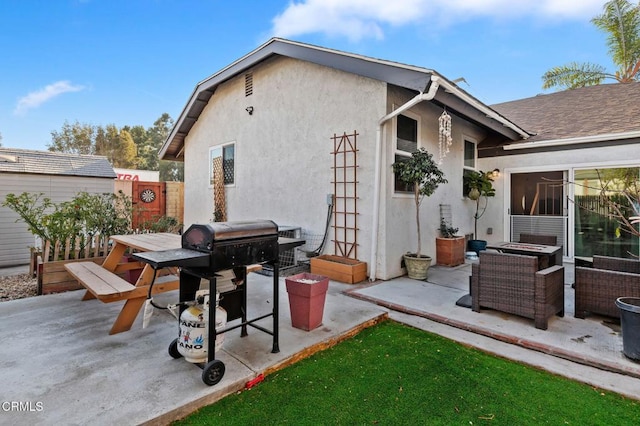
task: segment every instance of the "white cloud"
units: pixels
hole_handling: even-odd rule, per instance
[[[29,110],[37,107],[62,94],[70,92],[77,92],[85,89],[85,87],[80,85],[73,85],[68,81],[59,81],[46,86],[39,90],[30,93],[19,99],[13,114],[20,115],[24,115]]]
[[[312,33],[321,33],[332,36],[344,36],[354,41],[366,38],[384,38],[384,26],[397,26],[435,22],[439,25],[453,25],[458,22],[463,22],[474,17],[497,18],[516,18],[527,16],[534,18],[553,19],[588,20],[601,12],[605,0],[582,0],[578,2],[563,0],[303,0],[290,2],[286,9],[272,20],[272,35],[280,37],[291,37]]]

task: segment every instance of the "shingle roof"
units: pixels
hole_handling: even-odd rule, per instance
[[[528,131],[535,134],[527,142],[550,140],[640,131],[640,82],[624,84],[606,84],[556,92],[490,106],[498,112]]]
[[[53,152],[6,148],[0,147],[0,173],[24,173],[54,175],[63,175],[106,178],[116,178],[117,176],[108,160],[103,156],[81,155]]]

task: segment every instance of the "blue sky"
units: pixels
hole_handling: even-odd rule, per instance
[[[197,83],[275,36],[433,69],[450,79],[465,78],[460,86],[488,105],[542,94],[541,75],[551,67],[574,61],[599,63],[613,72],[614,68],[608,55],[605,36],[590,23],[590,19],[601,12],[604,0],[184,0],[3,0],[0,4],[0,53],[2,60],[0,84],[0,142],[5,147],[45,150],[51,139],[51,132],[60,130],[65,121],[101,125],[142,125],[148,128],[163,112],[177,118]]]

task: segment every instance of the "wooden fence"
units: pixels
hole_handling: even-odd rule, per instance
[[[65,270],[64,265],[71,262],[86,261],[92,261],[101,265],[110,249],[110,240],[108,236],[98,235],[79,235],[72,238],[68,238],[64,241],[44,241],[41,248],[32,253],[32,271],[37,275],[38,289],[38,294],[47,294],[80,289],[84,288]]]
[[[48,240],[44,242],[41,253],[43,262],[50,262],[63,260],[84,259],[94,257],[106,256],[109,250],[109,237],[103,235],[97,234],[95,235],[80,235],[72,238],[68,238],[64,241],[57,241],[53,242]]]

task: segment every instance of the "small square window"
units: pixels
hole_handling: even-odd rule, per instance
[[[412,153],[418,150],[418,120],[412,118],[405,115],[398,115],[396,118],[396,136],[395,153],[394,162],[401,161],[408,159]],[[398,178],[394,176],[394,191],[401,193],[413,193],[413,186],[402,183]]]
[[[476,169],[476,143],[465,139],[464,146],[464,168]]]
[[[210,149],[209,162],[210,185],[214,185],[214,167],[222,167],[225,185],[232,185],[235,181],[235,166],[234,162],[235,152],[235,144],[229,144],[216,147]]]
[[[399,115],[397,118],[397,150],[412,153],[416,151],[418,147],[417,143],[418,139],[418,121],[403,115]]]

